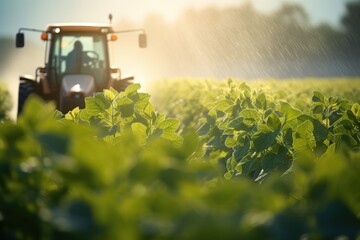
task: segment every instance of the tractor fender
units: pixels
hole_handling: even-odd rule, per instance
[[[30,87],[32,88],[32,92],[38,94],[38,95],[40,94],[41,95],[39,91],[39,85],[36,79],[33,75],[29,75],[28,74],[24,75],[20,75],[19,80],[19,85],[25,86],[25,85]]]
[[[25,102],[31,94],[32,94],[36,93],[37,85],[37,84],[33,76],[29,75],[23,75],[19,77],[19,78],[18,97],[18,108],[17,115],[19,116],[22,112]]]
[[[22,82],[28,82],[32,84],[36,83],[36,80],[34,76],[32,75],[24,74],[26,75],[20,75],[19,79],[21,83]]]

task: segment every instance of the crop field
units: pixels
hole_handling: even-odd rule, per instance
[[[220,81],[188,78],[157,81],[142,91],[140,84],[132,84],[123,92],[107,89],[88,98],[84,109],[76,108],[64,116],[51,104],[46,104],[34,96],[30,98],[16,124],[10,120],[0,121],[0,239],[360,239],[360,78],[329,79],[266,80],[246,81],[231,79]]]

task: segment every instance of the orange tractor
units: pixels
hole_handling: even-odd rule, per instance
[[[117,40],[117,34],[135,32],[139,32],[139,48],[145,48],[147,44],[146,35],[144,29],[134,29],[119,31],[115,31],[110,24],[52,24],[47,26],[45,31],[34,29],[24,28],[20,28],[16,36],[16,48],[22,48],[25,44],[25,36],[23,31],[41,32],[41,40],[46,41],[45,65],[36,69],[34,78],[28,75],[20,77],[18,105],[18,114],[21,113],[24,103],[30,94],[36,94],[47,101],[54,101],[59,111],[65,113],[76,107],[84,108],[84,98],[98,91],[111,87],[119,91],[123,91],[127,86],[133,82],[135,77],[121,78],[121,70],[117,67],[111,67],[109,57],[109,42]]]

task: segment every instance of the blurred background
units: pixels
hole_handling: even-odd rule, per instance
[[[18,76],[22,74],[35,74],[36,67],[44,65],[45,43],[40,40],[40,34],[27,32],[25,49],[15,49],[15,35],[20,27],[45,29],[47,24],[57,22],[87,22],[108,23],[109,12],[113,15],[113,24],[116,30],[131,28],[145,28],[148,35],[148,49],[137,48],[137,34],[120,35],[118,41],[112,44],[112,65],[119,66],[125,75],[134,75],[136,80],[144,86],[153,80],[177,77],[198,77],[222,79],[229,77],[247,79],[270,78],[337,77],[360,76],[360,1],[348,0],[220,0],[184,0],[180,1],[166,0],[134,0],[130,1],[102,0],[64,0],[60,1],[48,0],[29,1],[25,0],[2,0],[0,4],[0,82],[7,85],[13,96],[17,94]]]

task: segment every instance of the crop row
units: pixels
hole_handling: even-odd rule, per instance
[[[163,84],[154,100],[150,102],[150,94],[139,92],[141,86],[135,83],[121,93],[109,88],[86,99],[86,109],[75,109],[63,117],[51,104],[45,104],[35,97],[29,99],[17,123],[7,122],[0,123],[0,239],[259,239],[333,239],[339,237],[357,238],[360,232],[360,194],[359,187],[360,156],[358,151],[360,108],[355,99],[331,95],[314,90],[303,99],[292,97],[284,90],[231,81],[215,84],[194,79],[176,83],[178,92],[165,88],[173,86],[169,83]],[[201,91],[193,87],[202,87]]]

